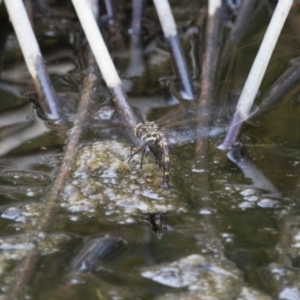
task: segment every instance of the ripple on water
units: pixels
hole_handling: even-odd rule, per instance
[[[45,174],[38,172],[29,171],[17,170],[14,170],[10,171],[6,171],[1,174],[0,177],[1,180],[9,184],[27,186],[44,187],[50,185],[52,181],[50,177],[46,174]]]

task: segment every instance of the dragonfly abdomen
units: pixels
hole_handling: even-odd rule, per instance
[[[161,148],[163,155],[163,183],[162,188],[167,191],[169,191],[169,149],[167,141],[163,133],[159,132],[159,144]]]

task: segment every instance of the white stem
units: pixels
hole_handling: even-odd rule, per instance
[[[33,78],[37,78],[36,59],[37,56],[41,57],[41,53],[36,39],[33,31],[25,8],[22,0],[4,0],[9,16],[20,45],[27,66],[30,73]]]
[[[218,8],[219,10],[221,7],[221,0],[209,0],[208,6],[208,10],[209,16],[213,16],[216,12]]]
[[[252,105],[255,98],[268,64],[278,38],[284,24],[293,2],[293,0],[279,0],[265,35],[248,77],[242,92],[238,103],[236,109],[237,111],[243,119],[247,119]]]
[[[99,14],[99,5],[98,0],[87,0],[88,4],[92,11],[95,18],[97,18],[97,17]]]
[[[122,84],[118,74],[99,29],[91,8],[89,5],[89,1],[85,0],[72,0],[76,12],[84,31],[93,53],[95,57],[104,79],[108,87],[112,88]],[[6,1],[12,1],[8,0]]]
[[[159,19],[161,25],[164,33],[164,35],[166,38],[177,35],[177,30],[174,18],[171,9],[170,5],[168,1],[169,0],[153,0]]]

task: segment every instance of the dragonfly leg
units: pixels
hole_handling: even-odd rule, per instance
[[[142,167],[144,156],[145,155],[147,146],[149,147],[148,143],[145,143],[143,146],[144,148],[142,152],[141,163],[140,164],[140,168],[142,168]]]
[[[161,167],[161,160],[159,156],[155,150],[154,150],[152,146],[148,145],[148,147],[152,153],[153,153],[156,158],[156,164],[160,165],[159,166],[160,169]]]
[[[133,158],[133,148],[135,148],[135,146],[131,146],[130,156],[129,161]]]
[[[132,152],[132,151],[135,146],[132,146],[131,149],[130,159],[129,157],[128,162],[130,162],[135,155],[142,150],[143,152],[142,158],[144,155],[144,154],[147,144],[145,143],[133,153]]]
[[[160,139],[159,143],[162,150],[163,156],[163,181],[162,188],[167,191],[170,191],[169,182],[169,166],[170,168],[169,161],[169,150],[167,141],[164,135],[162,134],[160,134]]]

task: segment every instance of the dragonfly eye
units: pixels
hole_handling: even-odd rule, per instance
[[[134,134],[137,138],[140,134],[142,130],[143,131],[145,127],[144,124],[140,123],[134,128]]]

